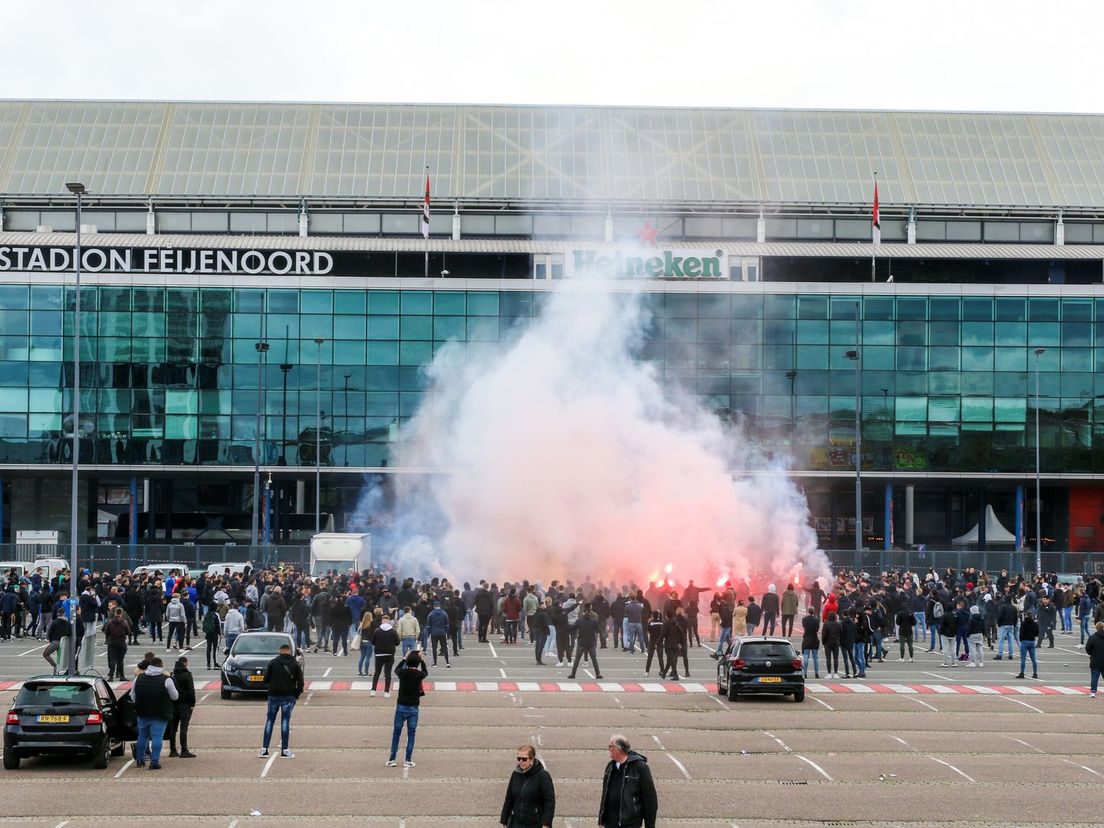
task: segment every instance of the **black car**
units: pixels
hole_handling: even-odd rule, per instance
[[[7,715],[4,734],[3,765],[6,770],[18,769],[22,757],[88,755],[96,769],[107,768],[110,757],[124,754],[125,742],[136,739],[136,716],[129,690],[117,696],[107,681],[97,675],[46,675],[33,677],[25,681]]]
[[[723,653],[713,655],[718,660],[717,673],[717,690],[719,695],[726,696],[733,702],[741,695],[762,694],[793,695],[795,701],[802,702],[805,696],[805,685],[801,659],[787,638],[761,637],[734,638]]]
[[[286,632],[243,632],[236,639],[221,667],[221,698],[228,699],[235,693],[268,693],[268,687],[265,677],[265,671],[269,662],[278,655],[281,645],[290,645],[301,668],[305,666],[301,649],[296,647],[292,636]]]

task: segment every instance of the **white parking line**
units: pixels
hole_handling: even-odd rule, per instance
[[[911,749],[911,745],[906,741],[896,736],[891,737],[901,744]]]
[[[1021,700],[1012,698],[1007,696],[1001,696],[999,697],[1011,702],[1016,703],[1028,708],[1043,715],[1044,711],[1028,703]]]
[[[787,753],[792,752],[791,748],[784,743],[781,739],[777,737],[773,734],[764,730],[762,733],[772,739]]]
[[[57,828],[63,828],[69,824],[71,820],[65,820],[54,827]]]
[[[239,820],[235,819],[230,824],[227,828],[235,828],[239,824]]]
[[[125,763],[119,771],[115,774],[113,778],[117,779],[121,777],[126,771],[130,766],[134,764],[134,760],[130,759]]]
[[[968,782],[975,783],[974,779],[956,767],[945,761],[929,755],[928,758],[947,767],[967,780]]]
[[[668,757],[676,766],[680,770],[687,780],[692,780],[691,776],[683,764],[674,755],[669,752],[664,752]]]
[[[1005,737],[1013,741],[1038,753],[1046,755],[1044,751],[1037,747],[1029,744],[1023,740],[1005,735]]]
[[[660,740],[657,736],[653,734],[652,737],[655,742],[661,751],[666,749]]]
[[[262,779],[267,777],[269,771],[275,760],[280,755],[278,750],[271,754],[265,764],[260,776]]]
[[[198,703],[201,703],[211,696],[213,691],[205,693],[201,698],[200,698]]]
[[[925,707],[935,712],[938,712],[937,708],[925,701],[919,698],[912,696],[904,696],[904,697]]]
[[[18,654],[16,655],[19,657],[25,656],[43,649],[46,647],[46,643],[44,643],[34,648]]]
[[[508,678],[506,673],[504,669],[503,668],[499,668],[500,673],[502,678],[504,679]]]
[[[834,708],[829,705],[825,702],[814,695],[810,695],[809,698],[825,707],[830,711],[834,711]]]
[[[326,669],[322,676],[322,678],[327,678],[330,674],[333,668],[332,666]]]
[[[834,781],[828,773],[816,763],[804,756],[797,754],[793,754],[799,759],[807,763],[823,776],[829,781]]]
[[[488,645],[490,649],[492,656],[497,659],[498,657],[497,653],[493,645],[493,643],[492,645],[488,639]]]
[[[1084,765],[1078,763],[1071,760],[1060,757],[1055,757],[1064,762],[1084,770],[1099,777],[1103,775],[1095,770]]]

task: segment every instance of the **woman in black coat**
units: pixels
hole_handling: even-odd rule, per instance
[[[509,828],[550,828],[554,819],[555,805],[555,793],[552,778],[541,762],[535,758],[535,748],[528,743],[519,747],[516,755],[517,765],[510,777],[500,818],[500,824]]]

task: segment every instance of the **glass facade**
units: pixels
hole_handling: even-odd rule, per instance
[[[1034,473],[1036,368],[1043,469],[1104,473],[1104,415],[1096,401],[1104,392],[1104,298],[1086,296],[868,295],[751,292],[733,284],[731,293],[645,293],[652,319],[641,357],[658,363],[667,381],[691,390],[722,417],[741,417],[768,450],[793,455],[796,470],[853,470],[856,381],[860,384],[864,469],[872,471]],[[538,308],[542,291],[325,290],[99,286],[82,290],[81,395],[82,463],[103,464],[252,466],[260,411],[261,463],[313,467],[317,409],[321,412],[323,466],[386,467],[398,425],[414,413],[426,389],[423,368],[446,341],[461,341],[468,356],[496,346],[507,331]],[[70,462],[73,292],[59,285],[0,285],[0,463],[58,464]],[[270,344],[263,365],[256,345],[262,339]]]

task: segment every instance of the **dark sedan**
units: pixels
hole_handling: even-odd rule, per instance
[[[801,659],[787,639],[766,637],[745,637],[733,640],[723,653],[713,656],[718,659],[717,674],[717,690],[720,695],[727,695],[729,700],[735,701],[742,695],[793,695],[796,702],[803,702],[805,695],[805,685]]]
[[[123,755],[125,742],[136,739],[136,718],[129,690],[118,696],[102,677],[78,674],[74,676],[37,676],[25,681],[7,715],[4,737],[3,764],[6,770],[18,769],[21,759],[33,756],[90,756],[94,768],[106,768],[111,756]]]
[[[301,667],[305,667],[302,651],[297,648],[291,634],[276,632],[258,632],[239,634],[221,668],[221,697],[228,700],[235,693],[268,693],[268,685],[265,679],[265,670],[270,661],[278,655],[280,646],[289,645]]]

